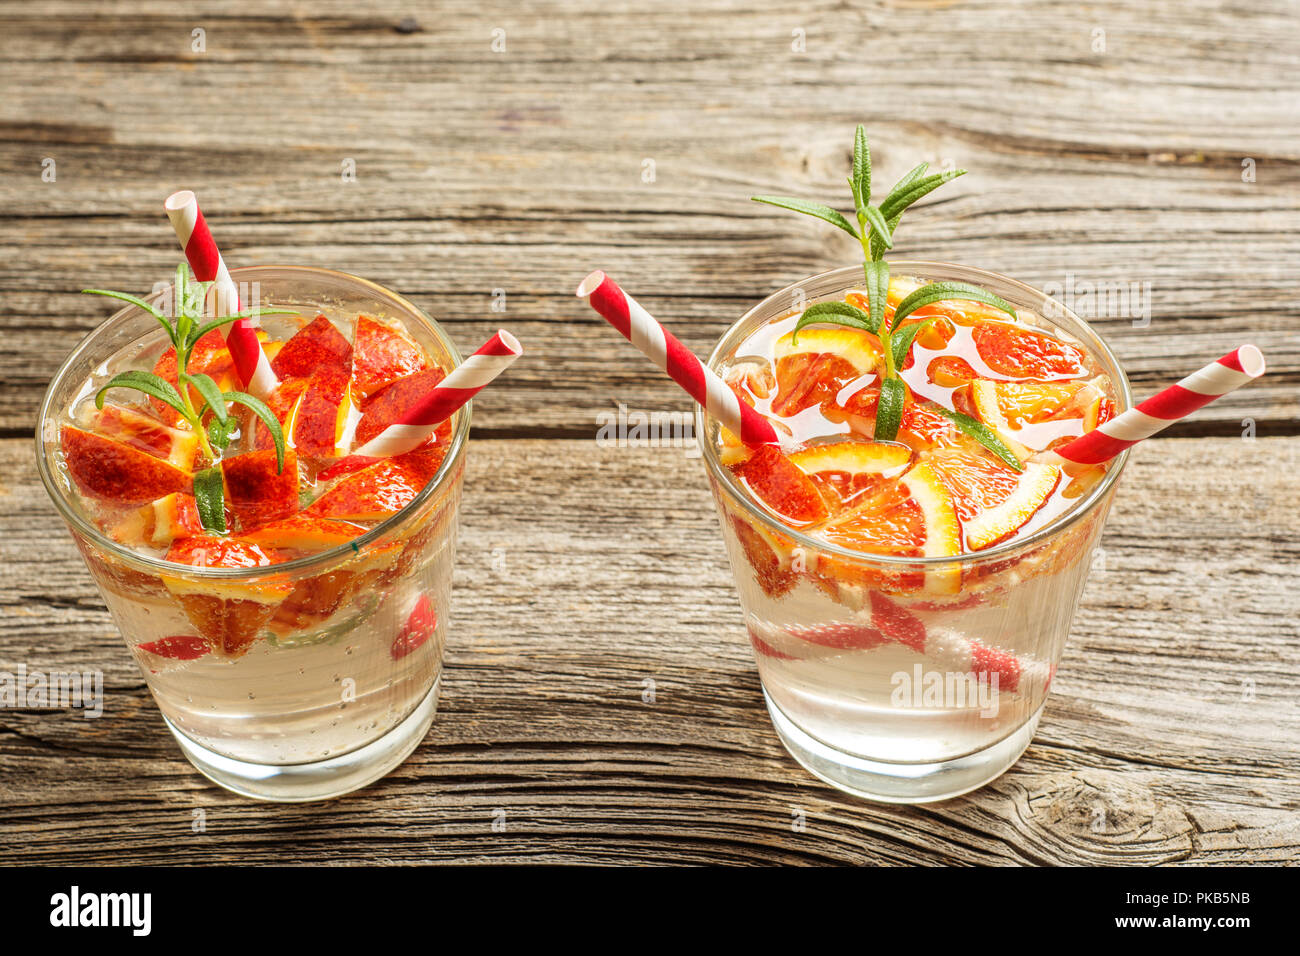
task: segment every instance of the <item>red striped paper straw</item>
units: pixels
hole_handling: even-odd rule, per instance
[[[1052,450],[1039,453],[1033,460],[1056,464],[1096,464],[1109,460],[1137,442],[1153,435],[1212,401],[1265,374],[1265,362],[1260,350],[1252,344],[1246,344],[1078,438]]]
[[[239,311],[241,307],[237,289],[221,256],[192,191],[181,190],[168,197],[164,206],[197,281],[214,283],[209,293],[212,314],[219,317]],[[221,328],[236,371],[244,387],[257,397],[266,399],[279,384],[262,349],[252,322],[245,317]]]
[[[374,458],[391,457],[419,447],[432,435],[438,426],[519,358],[523,351],[519,341],[510,333],[503,329],[497,331],[482,347],[466,359],[421,399],[397,422],[390,425],[348,457]]]
[[[577,289],[577,296],[588,300],[589,304],[660,368],[682,387],[717,420],[749,446],[780,443],[773,425],[752,407],[740,401],[732,389],[602,271],[596,270],[586,277]]]

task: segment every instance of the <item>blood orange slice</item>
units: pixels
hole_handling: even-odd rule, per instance
[[[824,501],[830,503],[837,514],[855,506],[889,478],[901,475],[911,462],[912,452],[902,444],[878,442],[844,441],[818,445],[793,453],[789,459],[819,490]]]
[[[961,531],[951,491],[927,463],[916,464],[896,481],[884,483],[861,505],[821,528],[817,534],[831,543],[863,553],[868,560],[871,554],[918,558],[956,556],[960,551]],[[838,570],[869,584],[885,584],[894,588],[909,589],[921,586],[934,593],[955,593],[960,585],[960,568],[955,564],[943,564],[925,571],[924,576],[914,573],[867,572],[867,565],[839,568],[840,561],[827,568],[822,561],[818,569],[834,577]]]
[[[399,331],[363,315],[358,318],[353,343],[352,366],[352,387],[359,395],[368,396],[400,379],[429,368],[428,363],[419,347]]]
[[[174,492],[189,490],[193,481],[191,473],[137,447],[70,426],[64,426],[61,431],[61,446],[67,471],[82,494],[95,499],[122,505],[141,504]]]
[[[1062,470],[1054,465],[1027,463],[1023,472],[1016,472],[1004,463],[986,455],[966,452],[947,452],[930,459],[931,469],[950,490],[963,531],[967,548],[973,551],[983,549],[1008,538],[1027,523],[1049,498],[1060,480]]]
[[[1083,382],[1043,382],[1032,380],[1014,382],[977,379],[971,383],[971,398],[980,418],[987,424],[1000,430],[1018,430],[1025,424],[1036,424],[1051,418],[1061,411],[1084,386]]]
[[[772,413],[787,418],[822,402],[835,402],[840,391],[853,380],[876,370],[882,358],[880,347],[875,337],[864,331],[847,328],[809,328],[801,331],[796,340],[793,332],[778,339],[774,347],[775,375],[778,389],[771,406]]]
[[[830,543],[865,553],[918,558],[957,555],[960,545],[960,529],[949,490],[925,464],[912,465],[913,452],[903,444],[847,441],[816,446],[793,454],[791,459],[819,489],[824,500],[832,502],[836,515],[815,533]],[[920,575],[865,574],[866,565],[850,567],[845,562],[819,560],[819,571],[831,577],[843,574],[856,579],[865,576],[874,584],[886,580],[897,587],[915,587],[923,584]],[[948,594],[960,584],[960,569],[944,566],[925,573],[924,586],[929,590]]]
[[[751,457],[736,468],[735,473],[754,496],[762,502],[786,523],[795,528],[805,527],[827,519],[830,512],[818,489],[802,470],[774,446],[767,445],[762,447]]]
[[[1030,378],[1046,380],[1079,377],[1085,374],[1085,355],[1080,349],[1049,335],[1009,323],[999,322],[979,322],[972,330],[974,342],[982,360],[996,372],[1019,379]]]
[[[194,626],[216,652],[229,657],[243,656],[292,588],[290,581],[272,578],[249,582],[191,579],[182,574],[163,574],[161,579]],[[234,539],[203,535],[187,538],[173,544],[166,556],[166,560],[199,567],[220,568],[258,568],[286,559],[285,553]]]
[[[1025,426],[1038,424],[1057,416],[1085,386],[1083,382],[1048,382],[1029,380],[1013,382],[976,379],[969,384],[970,402],[978,418],[1000,435],[1021,459],[1029,457],[1028,447],[1041,448],[1044,441],[1037,441],[1025,431]]]

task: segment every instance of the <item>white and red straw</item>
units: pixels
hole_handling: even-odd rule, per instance
[[[732,389],[602,271],[597,270],[588,275],[579,286],[576,295],[587,299],[590,305],[662,370],[681,386],[719,422],[749,446],[778,443],[779,438],[771,423],[752,407],[740,401]]]
[[[239,311],[241,307],[238,291],[221,256],[192,191],[182,190],[168,197],[164,206],[197,281],[214,283],[209,293],[212,315],[219,317]],[[279,384],[259,341],[253,323],[246,317],[222,328],[236,371],[244,388],[256,396],[265,400]]]
[[[432,435],[438,426],[519,358],[523,350],[517,339],[506,330],[499,330],[481,348],[467,358],[444,379],[411,407],[398,421],[390,425],[355,451],[352,456],[376,458],[395,456],[419,447]]]
[[[1155,434],[1214,400],[1265,374],[1265,362],[1260,350],[1252,344],[1242,346],[1087,433],[1055,449],[1039,453],[1033,460],[1056,464],[1096,464],[1109,460],[1137,442]]]

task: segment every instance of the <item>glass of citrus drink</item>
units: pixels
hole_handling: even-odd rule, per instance
[[[1090,430],[1132,403],[1126,379],[1110,348],[1085,323],[1042,293],[1006,277],[948,263],[892,261],[884,325],[900,361],[887,364],[881,337],[863,328],[812,321],[794,329],[807,307],[826,302],[868,309],[861,265],[825,273],[778,291],[749,311],[721,338],[708,362],[740,398],[776,425],[783,444],[747,448],[699,407],[696,423],[767,705],[778,734],[791,754],[811,772],[843,790],[885,802],[925,802],[965,793],[999,776],[1018,759],[1034,735],[1127,453],[1103,465],[1082,466],[1036,463],[1033,456]],[[956,296],[913,310],[892,328],[893,311],[913,290],[931,282],[976,285],[1014,307],[1014,313]],[[882,383],[888,373],[903,381],[896,433],[884,441],[876,434]]]
[[[391,770],[419,744],[431,725],[437,704],[470,410],[463,406],[418,449],[332,474],[331,466],[394,422],[461,361],[454,344],[428,315],[397,294],[358,277],[308,267],[255,267],[232,271],[246,301],[259,300],[282,311],[262,317],[258,337],[279,383],[261,409],[280,425],[276,436],[249,405],[231,404],[220,422],[197,383],[203,377],[227,395],[241,388],[220,330],[198,337],[178,370],[176,347],[155,316],[135,304],[121,310],[84,339],[55,374],[43,402],[36,436],[40,474],[181,749],[200,771],[226,788],[252,797],[284,801],[324,799],[364,786]],[[127,386],[104,387],[126,372],[149,373],[188,393],[178,405]],[[162,313],[180,293],[171,287],[146,301]],[[195,480],[201,471],[216,481],[216,505]]]

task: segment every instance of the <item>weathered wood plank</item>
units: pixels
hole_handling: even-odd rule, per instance
[[[1273,371],[1264,381],[1205,410],[1187,432],[1235,433],[1251,417],[1266,434],[1296,431],[1300,317],[1294,301],[1300,171],[1300,28],[1284,2],[1231,9],[1213,0],[1157,6],[1058,3],[908,4],[859,11],[825,3],[790,13],[727,1],[698,5],[602,5],[599,17],[561,1],[524,20],[510,5],[442,4],[410,34],[394,29],[410,6],[275,5],[251,17],[241,3],[214,3],[200,17],[161,15],[147,2],[107,18],[94,3],[55,4],[41,15],[0,14],[0,81],[11,94],[0,108],[0,274],[0,434],[29,428],[43,385],[74,340],[108,313],[73,294],[86,283],[143,290],[176,261],[158,202],[178,184],[198,188],[231,263],[291,261],[343,268],[391,285],[447,321],[466,346],[506,323],[527,343],[530,358],[477,406],[483,433],[589,435],[597,412],[620,400],[640,409],[682,407],[679,396],[568,294],[588,267],[607,267],[700,353],[750,304],[790,280],[852,261],[852,244],[828,228],[746,201],[757,191],[840,197],[852,123],[870,122],[879,179],[892,180],[919,158],[973,169],[908,215],[896,254],[977,264],[1033,283],[1150,283],[1150,296],[1100,321],[1143,394],[1247,339],[1267,350]],[[888,52],[924,32],[927,56]],[[206,53],[189,51],[193,27],[208,29]],[[43,158],[57,161],[57,183],[40,181]],[[356,160],[357,182],[340,181],[343,159]],[[505,28],[506,51],[491,52],[493,27]],[[506,313],[491,313],[494,288],[506,291]],[[792,30],[805,31],[806,53],[792,52]],[[1255,162],[1256,182],[1242,182],[1244,159]],[[1150,312],[1150,324],[1134,327],[1129,311]],[[1097,28],[1105,30],[1105,52],[1093,52]]]
[[[207,785],[179,756],[34,473],[27,441],[0,440],[0,667],[85,665],[105,670],[106,711],[98,721],[58,712],[0,712],[0,859],[46,862],[388,861],[1022,863],[1215,863],[1295,860],[1300,852],[1295,761],[1300,755],[1300,652],[1296,645],[1293,571],[1300,549],[1291,477],[1300,463],[1300,439],[1239,441],[1151,440],[1126,475],[1037,739],[1013,771],[978,793],[921,810],[873,806],[841,795],[810,778],[785,755],[767,721],[701,466],[674,449],[606,449],[581,441],[475,441],[471,447],[444,697],[431,737],[404,766],[376,787],[338,802],[306,808],[254,805]],[[206,811],[207,833],[190,831],[196,808]],[[655,703],[641,702],[644,679],[655,680]],[[506,810],[506,832],[491,830],[496,810]],[[807,831],[792,831],[793,812],[806,814]]]

